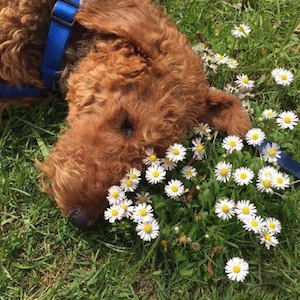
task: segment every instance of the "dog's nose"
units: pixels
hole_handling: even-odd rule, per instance
[[[88,228],[89,227],[89,223],[85,214],[80,210],[73,210],[69,215],[68,219],[77,227],[82,230],[84,230]]]

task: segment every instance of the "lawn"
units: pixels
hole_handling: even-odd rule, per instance
[[[198,175],[192,181],[184,182],[191,190],[188,197],[177,200],[167,199],[162,190],[149,190],[160,228],[160,236],[151,243],[140,241],[131,223],[123,221],[113,226],[102,219],[93,230],[81,233],[64,219],[51,199],[41,191],[38,181],[38,173],[34,166],[35,157],[43,159],[57,140],[60,132],[65,127],[66,103],[58,96],[53,96],[42,104],[25,109],[10,108],[0,121],[0,299],[222,299],[296,299],[300,297],[300,235],[299,184],[294,177],[290,176],[291,185],[288,189],[271,194],[259,192],[254,183],[241,188],[232,181],[225,183],[217,182],[214,173],[214,166],[225,158],[236,167],[248,166],[256,173],[265,164],[256,150],[246,145],[242,152],[226,155],[221,145],[225,135],[213,131],[211,141],[205,141],[206,159],[193,163]],[[218,69],[216,74],[209,72],[208,77],[211,85],[221,89],[228,83],[233,83],[237,75],[246,74],[255,81],[254,96],[250,101],[253,126],[263,129],[269,139],[279,144],[284,151],[300,161],[300,124],[292,130],[280,129],[273,120],[262,121],[261,116],[264,109],[271,108],[279,112],[287,110],[300,114],[300,76],[299,72],[300,52],[299,18],[300,2],[296,0],[227,1],[191,0],[160,0],[166,11],[172,16],[183,33],[187,34],[193,44],[197,44],[196,32],[200,32],[207,46],[215,53],[227,54],[239,62],[237,69],[231,70],[223,66]],[[219,220],[215,213],[215,202],[222,197],[227,197],[235,200],[248,199],[256,205],[259,214],[265,217],[272,216],[281,221],[282,230],[278,237],[279,243],[277,247],[266,250],[253,233],[245,231],[235,217],[227,221]],[[249,273],[244,282],[230,282],[224,271],[224,266],[229,259],[236,256],[243,258],[249,263]],[[275,84],[270,72],[277,67],[282,67],[292,71],[294,79],[290,86],[283,87]],[[231,30],[240,23],[250,25],[251,34],[242,40],[232,37]],[[174,178],[180,178],[180,169],[171,172]],[[190,134],[184,144],[189,145],[191,138]]]

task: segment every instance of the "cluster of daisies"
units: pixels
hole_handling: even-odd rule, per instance
[[[134,194],[138,188],[142,178],[142,172],[132,167],[121,181],[119,186],[116,185],[109,188],[107,198],[110,206],[105,210],[104,216],[111,224],[126,218],[136,223],[136,230],[141,239],[145,241],[150,241],[159,235],[159,225],[157,221],[154,217],[154,211],[151,202],[150,196],[148,192],[142,192]],[[185,161],[188,150],[193,151],[193,160],[203,160],[205,153],[205,148],[201,138],[205,136],[209,139],[211,130],[208,125],[203,123],[193,129],[198,136],[192,140],[192,145],[189,149],[180,144],[176,143],[168,148],[164,158],[158,158],[153,148],[146,149],[143,162],[147,167],[145,174],[146,181],[151,185],[155,185],[163,183],[167,178],[167,172],[176,168],[179,162]],[[164,191],[167,197],[172,199],[181,197],[188,191],[181,180],[175,179],[170,179],[164,185]],[[181,170],[181,174],[185,179],[189,180],[193,178],[197,175],[196,169],[190,165],[186,165]],[[126,194],[131,194],[129,198]],[[135,202],[130,199],[135,199]]]
[[[233,167],[231,163],[224,161],[220,161],[215,167],[214,171],[216,179],[220,182],[226,183],[232,179],[238,186],[246,186],[253,182],[255,174],[250,168],[244,166],[237,168],[233,171]],[[258,190],[267,193],[273,193],[274,189],[281,190],[286,188],[289,186],[290,182],[288,175],[278,171],[274,166],[265,166],[259,170],[256,185]],[[276,165],[281,156],[281,152],[278,145],[274,143],[267,143],[262,149],[262,157],[265,161]],[[227,150],[229,155],[235,151],[240,151],[244,146],[243,141],[237,136],[232,135],[225,138],[222,143],[222,147]],[[260,128],[254,128],[249,130],[246,136],[247,144],[253,146],[261,146],[265,139],[265,134]]]
[[[281,230],[281,224],[278,220],[274,218],[270,218],[264,219],[260,216],[256,214],[257,212],[255,205],[248,200],[241,200],[236,203],[232,200],[226,199],[221,199],[217,201],[215,207],[215,211],[218,217],[224,220],[231,219],[235,214],[238,220],[242,223],[245,230],[253,232],[258,235],[261,244],[264,244],[267,249],[274,247],[278,244],[278,240],[276,236]],[[249,271],[249,266],[247,262],[241,258],[235,257],[228,261],[225,267],[225,271],[229,279],[239,281],[243,281],[248,273]]]

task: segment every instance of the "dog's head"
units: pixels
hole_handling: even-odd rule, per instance
[[[174,24],[155,7],[145,1],[131,0],[129,1],[99,1],[99,3],[92,3],[78,13],[77,20],[81,25],[100,34],[107,34],[107,38],[99,39],[91,51],[80,62],[69,77],[67,98],[69,105],[68,123],[69,127],[63,134],[46,161],[37,165],[43,172],[42,181],[54,197],[63,214],[80,227],[91,225],[99,218],[107,204],[106,198],[108,187],[117,184],[130,167],[142,168],[142,161],[145,156],[145,149],[152,146],[160,156],[170,144],[182,141],[184,134],[202,118],[207,117],[207,101],[209,88],[199,59],[185,37],[179,33]]]

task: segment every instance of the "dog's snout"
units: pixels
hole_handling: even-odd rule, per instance
[[[87,229],[89,226],[89,222],[86,216],[81,210],[77,209],[76,210],[72,210],[68,217],[68,218],[73,224],[74,225],[80,229],[83,230]]]

